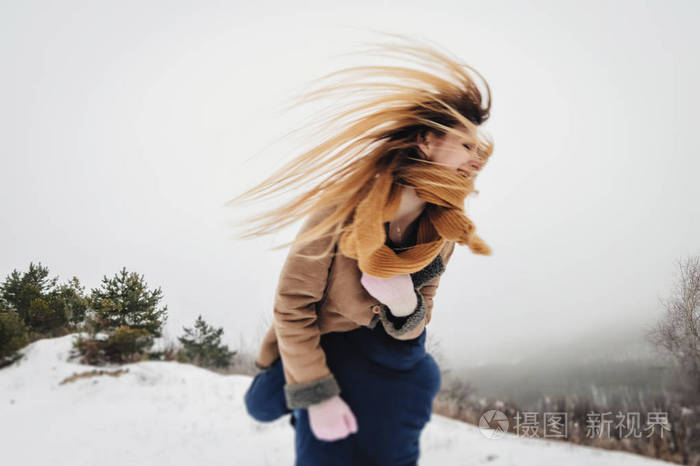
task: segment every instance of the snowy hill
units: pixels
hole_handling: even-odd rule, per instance
[[[293,465],[294,435],[288,416],[270,424],[259,423],[248,417],[243,404],[243,396],[251,380],[249,376],[221,375],[195,366],[173,362],[150,361],[110,368],[83,365],[66,361],[75,335],[37,341],[22,350],[26,356],[13,365],[0,370],[0,458],[4,464],[21,466],[70,465],[166,465],[170,466],[215,465]],[[504,438],[488,439],[474,426],[434,415],[421,440],[421,465],[548,465],[645,466],[669,464],[635,455],[577,446],[562,442],[522,438],[508,433]],[[118,377],[103,373],[60,384],[68,376],[93,371],[122,372]]]

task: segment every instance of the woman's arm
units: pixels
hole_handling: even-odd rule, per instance
[[[324,401],[340,394],[340,387],[327,365],[325,352],[320,344],[320,330],[317,323],[316,303],[322,299],[332,261],[332,254],[327,254],[324,258],[316,260],[303,257],[299,254],[315,255],[323,252],[333,240],[329,235],[313,241],[291,247],[281,271],[274,301],[274,322],[280,355],[282,359],[286,384],[284,388],[287,404],[290,409],[301,408]],[[306,219],[296,237],[318,224],[331,212],[331,207],[313,214]]]
[[[430,321],[433,308],[434,298],[442,276],[454,250],[455,242],[450,240],[443,257],[442,253],[439,260],[434,261],[421,271],[411,274],[414,283],[418,304],[411,314],[401,317],[393,316],[386,305],[381,306],[377,319],[383,325],[386,332],[394,338],[402,340],[414,339],[421,335],[426,324]]]

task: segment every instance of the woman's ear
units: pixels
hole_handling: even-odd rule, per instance
[[[420,152],[426,159],[430,159],[429,153],[430,147],[430,139],[427,135],[428,131],[424,132],[418,133],[416,140],[417,146]]]

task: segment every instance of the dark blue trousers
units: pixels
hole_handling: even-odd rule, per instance
[[[246,407],[251,417],[264,422],[273,421],[286,414],[291,414],[290,421],[295,429],[295,466],[371,466],[416,465],[420,454],[419,437],[432,414],[432,403],[439,390],[441,381],[439,369],[433,357],[425,351],[426,330],[417,338],[410,340],[398,340],[386,334],[380,322],[374,329],[363,327],[347,332],[334,332],[321,335],[321,344],[326,354],[327,364],[341,387],[341,397],[349,406],[357,419],[358,432],[340,440],[330,442],[317,439],[310,429],[307,409],[288,410],[283,390],[285,382],[280,357],[268,369],[256,375],[245,396]]]

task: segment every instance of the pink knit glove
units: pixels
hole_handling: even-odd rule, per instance
[[[320,403],[314,404],[308,406],[308,411],[310,427],[313,433],[319,440],[332,441],[338,440],[358,431],[356,419],[350,408],[347,404],[340,396],[337,395]]]
[[[413,312],[418,304],[417,297],[414,288],[413,281],[410,274],[402,274],[389,278],[381,278],[368,275],[363,272],[360,281],[365,288],[371,295],[384,304],[389,307],[392,314],[397,317],[407,316]]]

